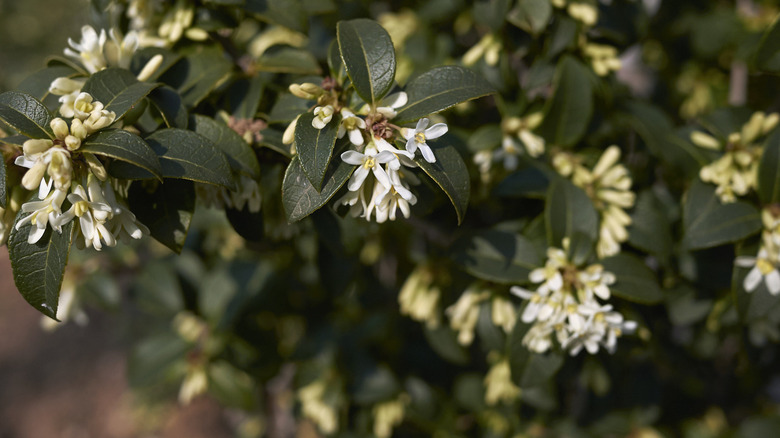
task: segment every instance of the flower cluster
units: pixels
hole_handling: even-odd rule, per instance
[[[759,161],[763,152],[763,146],[757,142],[775,129],[780,119],[779,113],[766,114],[762,112],[755,112],[739,132],[734,132],[729,134],[725,142],[701,131],[692,132],[690,138],[693,143],[702,148],[714,150],[723,150],[724,154],[717,160],[701,169],[699,175],[702,181],[709,182],[717,185],[716,191],[722,202],[727,203],[736,201],[737,196],[744,196],[752,189],[756,188]]]
[[[510,333],[516,324],[516,310],[513,304],[504,298],[480,287],[479,284],[471,284],[464,292],[456,302],[444,311],[450,319],[450,327],[458,332],[458,342],[464,346],[472,344],[474,337],[474,330],[479,318],[481,304],[490,299],[491,317],[493,324],[503,329],[506,334]]]
[[[621,153],[620,149],[616,146],[611,146],[605,150],[591,171],[581,164],[579,157],[566,153],[559,153],[553,159],[553,165],[560,174],[570,178],[575,185],[583,189],[593,202],[600,216],[600,227],[597,251],[599,258],[603,258],[616,254],[620,251],[620,244],[628,239],[628,233],[626,229],[631,223],[631,218],[624,210],[633,207],[635,200],[635,195],[630,189],[632,181],[625,166],[618,163]]]
[[[418,266],[409,276],[403,285],[398,297],[401,314],[407,315],[411,318],[418,321],[426,323],[427,327],[432,328],[438,327],[440,322],[440,317],[439,304],[441,293],[440,288],[434,284],[435,275],[431,268],[427,266]]]
[[[564,240],[564,249],[548,248],[545,266],[532,271],[529,276],[530,281],[539,285],[534,292],[517,286],[511,288],[512,293],[528,302],[521,316],[523,323],[534,323],[521,341],[528,349],[537,353],[544,353],[553,346],[553,335],[564,350],[568,351],[572,356],[577,354],[584,348],[591,354],[597,353],[601,345],[611,353],[615,350],[617,339],[624,333],[631,332],[636,329],[636,323],[632,321],[625,321],[621,314],[613,310],[611,305],[598,302],[610,298],[610,285],[616,281],[613,274],[604,270],[603,266],[596,264],[581,269],[567,259],[568,240]]]
[[[337,85],[327,77],[320,86],[312,83],[292,84],[289,88],[291,93],[300,98],[318,101],[313,110],[312,127],[322,130],[331,123],[338,123],[338,138],[347,136],[353,149],[342,152],[340,157],[343,162],[357,167],[347,185],[348,192],[337,201],[342,205],[349,206],[350,215],[363,217],[370,221],[373,214],[377,223],[396,219],[399,210],[406,219],[411,215],[411,206],[416,204],[417,200],[410,187],[420,181],[410,170],[418,166],[413,160],[418,150],[425,161],[434,163],[436,158],[428,142],[445,134],[449,128],[443,123],[432,124],[428,118],[421,118],[414,128],[399,127],[390,122],[397,114],[395,110],[407,104],[407,93],[401,92],[389,95],[375,107],[365,105],[358,109],[347,107]],[[294,146],[294,134],[299,118],[290,123],[283,136],[284,143]],[[404,142],[404,150],[393,146],[396,140]]]
[[[598,10],[595,0],[552,0],[551,2],[554,7],[561,9],[565,8],[568,14],[573,18],[586,26],[591,27],[595,25],[598,20]]]
[[[613,46],[593,43],[585,43],[582,48],[583,55],[589,60],[592,68],[595,73],[600,76],[607,76],[610,72],[620,70],[622,63],[618,56],[617,48]]]
[[[746,256],[740,256],[736,258],[735,263],[739,267],[752,268],[744,278],[743,285],[746,292],[751,292],[756,289],[763,280],[768,290],[773,295],[780,294],[780,272],[778,268],[780,264],[780,206],[775,204],[763,209],[762,214],[763,229],[761,243],[756,257]]]

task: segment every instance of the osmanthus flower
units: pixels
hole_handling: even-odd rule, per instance
[[[587,43],[583,46],[582,51],[585,57],[590,60],[591,67],[596,74],[600,76],[607,76],[610,72],[620,70],[622,64],[618,54],[617,48],[612,46],[592,43]]]
[[[493,363],[484,379],[485,393],[485,403],[490,406],[494,406],[500,402],[510,403],[516,400],[520,395],[521,389],[514,384],[511,378],[511,372],[509,362],[507,358],[500,358]]]
[[[756,188],[758,167],[763,151],[760,141],[776,128],[780,119],[779,113],[766,114],[762,112],[755,112],[739,132],[733,132],[729,134],[724,142],[702,131],[693,131],[689,137],[694,144],[705,149],[718,150],[723,150],[724,154],[717,160],[701,169],[699,175],[702,181],[717,184],[716,193],[724,203],[735,202],[737,197],[746,195],[749,191]]]
[[[409,395],[405,393],[401,393],[398,397],[392,400],[382,402],[377,404],[372,407],[372,415],[374,420],[373,431],[376,438],[389,438],[392,434],[394,427],[402,423],[405,413],[405,407],[410,401]]]
[[[333,106],[329,105],[315,107],[313,112],[315,116],[312,121],[312,126],[318,129],[323,129],[332,119],[334,112]]]
[[[297,390],[297,397],[300,401],[303,415],[311,420],[324,433],[329,435],[335,433],[339,428],[339,422],[338,411],[344,402],[344,397],[341,388],[341,382],[339,378],[333,378],[329,376],[324,376]]]
[[[427,143],[428,140],[440,137],[448,131],[447,125],[443,123],[438,123],[428,128],[430,120],[426,118],[421,118],[414,129],[406,128],[402,130],[402,134],[406,140],[406,150],[413,154],[419,149],[424,159],[430,163],[434,163],[436,159],[430,147]]]
[[[479,60],[484,58],[486,64],[490,66],[494,66],[498,63],[503,45],[501,39],[491,32],[483,36],[478,43],[472,47],[463,55],[462,60],[463,65],[467,66],[471,66],[477,63]]]
[[[363,185],[370,171],[372,172],[376,179],[383,187],[388,188],[392,186],[389,177],[381,164],[388,163],[398,159],[389,151],[379,152],[373,144],[369,144],[366,148],[363,153],[351,150],[341,153],[341,159],[348,164],[359,166],[354,172],[351,177],[348,184],[348,190],[354,192],[359,190]]]
[[[462,345],[466,346],[472,344],[474,337],[474,330],[479,317],[480,303],[490,298],[490,291],[480,289],[477,285],[472,285],[467,288],[456,302],[444,311],[450,319],[450,327],[458,332],[457,340]]]
[[[440,314],[439,305],[441,294],[441,290],[435,283],[435,276],[433,271],[430,266],[424,265],[420,265],[412,272],[401,287],[398,298],[401,314],[406,315],[417,321],[424,322],[426,326],[433,329],[438,327],[440,323]]]
[[[357,116],[348,109],[343,107],[340,112],[342,117],[341,123],[338,130],[338,138],[342,138],[348,133],[350,141],[353,145],[359,146],[363,145],[364,141],[362,131],[366,129],[366,124],[364,120]]]
[[[107,222],[107,227],[117,240],[121,238],[128,239],[140,239],[145,235],[150,235],[150,230],[145,225],[138,221],[136,217],[125,204],[117,199],[115,192],[110,182],[102,183],[102,194],[105,202],[111,209],[111,216]]]
[[[628,239],[628,233],[626,227],[630,225],[632,220],[624,210],[633,207],[636,196],[631,190],[632,180],[626,167],[619,163],[621,152],[617,146],[610,146],[602,154],[591,171],[582,165],[580,157],[564,152],[558,153],[553,159],[553,165],[560,174],[570,178],[575,185],[583,189],[593,203],[600,216],[599,240],[597,244],[597,255],[602,258],[617,254],[620,250],[620,244]]]
[[[762,243],[759,249],[758,253],[755,257],[745,256],[738,256],[735,260],[735,265],[745,268],[751,268],[743,281],[743,286],[746,292],[751,292],[756,289],[763,280],[772,295],[777,295],[780,291],[780,271],[777,269],[780,264],[780,248],[775,242],[771,232],[764,231],[762,235]]]
[[[129,68],[133,56],[139,46],[139,36],[137,32],[133,31],[128,32],[126,35],[122,36],[121,32],[115,28],[109,29],[109,35],[111,39],[106,42],[104,49],[104,54],[108,65],[116,66],[127,69]]]
[[[76,242],[77,246],[81,248],[93,247],[97,250],[102,250],[103,242],[108,246],[116,246],[116,239],[105,225],[113,213],[111,206],[106,202],[96,178],[90,176],[88,184],[88,191],[80,184],[76,185],[67,197],[71,205],[70,209],[57,218],[57,223],[60,227],[77,218],[78,222]]]
[[[57,189],[51,190],[52,186],[51,181],[47,184],[43,184],[39,192],[40,201],[29,201],[21,206],[21,213],[31,213],[17,222],[15,228],[18,230],[29,222],[32,225],[28,236],[28,243],[33,244],[37,242],[44,234],[48,225],[51,224],[52,228],[61,233],[60,215],[62,217],[62,206],[67,196],[67,192],[62,190]]]
[[[80,42],[76,43],[72,38],[67,41],[71,47],[64,50],[65,55],[75,59],[81,63],[89,73],[95,73],[107,67],[107,62],[103,52],[107,37],[105,30],[101,29],[100,34],[92,26],[86,25],[81,28],[82,35]]]
[[[404,92],[397,92],[386,96],[379,102],[375,111],[389,120],[395,118],[397,114],[396,110],[407,104],[408,100],[408,95]],[[367,104],[360,111],[361,114],[367,114],[369,108]]]
[[[598,20],[598,11],[595,0],[550,0],[553,6],[561,9],[566,8],[567,12],[571,17],[589,27],[595,25]]]
[[[624,322],[622,315],[612,310],[612,305],[599,303],[599,299],[607,300],[610,296],[609,286],[615,281],[614,275],[604,270],[603,266],[596,264],[582,268],[569,261],[566,255],[569,243],[567,238],[563,240],[564,249],[548,248],[548,258],[543,268],[536,269],[529,274],[529,280],[539,285],[534,292],[515,285],[510,289],[511,293],[527,301],[526,307],[521,315],[521,320],[532,325],[521,342],[530,350],[539,353],[543,353],[553,347],[553,335],[562,348],[575,355],[583,348],[592,353],[597,352],[599,344],[613,351],[616,337],[636,327],[635,322]]]

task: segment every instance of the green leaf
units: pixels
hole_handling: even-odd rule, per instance
[[[241,79],[234,82],[231,86],[228,92],[228,98],[231,114],[238,119],[247,119],[252,120],[256,118],[257,112],[265,90],[266,85],[270,82],[273,76],[266,74],[258,74],[253,77]]]
[[[297,117],[309,110],[309,105],[307,101],[290,94],[285,93],[278,98],[271,109],[268,119],[268,124],[283,123],[289,123]]]
[[[337,36],[340,53],[348,74],[356,91],[361,98],[368,103],[376,103],[389,92],[393,85],[395,78],[396,63],[395,52],[390,36],[384,28],[375,21],[367,19],[356,19],[348,21],[340,21],[337,25]]]
[[[52,95],[49,91],[52,82],[59,77],[65,77],[70,78],[79,74],[76,70],[64,65],[57,65],[59,66],[48,67],[38,71],[29,76],[22,81],[15,91],[26,93],[38,99],[50,109],[54,110],[58,108],[60,104],[56,95]]]
[[[507,17],[508,21],[523,30],[537,37],[542,31],[546,29],[552,16],[552,6],[549,0],[519,0],[513,9],[509,13]]]
[[[124,130],[113,130],[109,131],[101,131],[87,138],[80,148],[78,152],[87,152],[105,156],[124,161],[132,164],[149,172],[159,179],[162,179],[162,170],[157,156],[150,146],[142,139],[136,135]]]
[[[238,234],[248,241],[257,242],[262,240],[264,236],[264,225],[262,212],[250,212],[246,204],[243,209],[239,210],[232,208],[225,208],[225,213],[227,218],[231,225]]]
[[[485,300],[479,304],[479,309],[478,318],[475,331],[480,340],[480,344],[484,351],[499,351],[503,349],[506,343],[506,335],[502,328],[498,326],[493,322],[492,307],[492,300]]]
[[[673,240],[670,225],[664,212],[664,207],[649,188],[639,193],[635,209],[632,215],[632,221],[629,231],[629,243],[633,246],[663,259],[671,255]]]
[[[531,325],[518,321],[507,340],[508,355],[512,381],[522,389],[532,388],[545,385],[547,381],[554,377],[563,364],[564,358],[562,353],[553,350],[544,354],[534,353],[528,350],[526,346],[522,344],[522,340]]]
[[[166,126],[177,128],[187,128],[188,122],[188,112],[180,95],[172,88],[168,86],[161,86],[150,93],[148,97],[151,102],[160,113]]]
[[[312,126],[313,113],[305,113],[299,119],[295,131],[295,143],[301,166],[307,177],[316,190],[320,190],[335,147],[341,117],[336,116],[322,129],[318,129]]]
[[[773,134],[767,139],[758,169],[758,183],[757,192],[762,203],[765,204],[771,204],[780,202],[780,130],[775,130]]]
[[[157,131],[145,139],[159,157],[163,176],[167,178],[179,178],[222,186],[232,190],[236,189],[232,176],[230,165],[225,154],[208,139],[192,131],[172,128]]]
[[[127,362],[127,374],[130,384],[134,387],[150,387],[165,383],[170,377],[173,369],[180,365],[186,365],[185,359],[188,351],[193,347],[176,333],[156,332],[153,336],[146,338],[133,347]]]
[[[297,31],[305,33],[307,29],[308,19],[308,12],[304,9],[301,0],[247,0],[245,8],[248,11],[259,15],[266,20],[289,28]]]
[[[234,367],[225,361],[213,362],[209,367],[208,372],[208,387],[209,393],[226,406],[230,407],[239,408],[248,411],[252,410],[256,405],[255,384],[254,380],[246,373]]]
[[[12,91],[8,91],[0,94],[0,119],[18,132],[32,138],[54,138],[50,125],[52,118],[47,108],[39,101],[28,94]]]
[[[128,195],[128,203],[131,210],[136,216],[138,220],[149,228],[152,237],[178,254],[182,249],[185,242],[195,207],[195,194],[193,182],[176,179],[166,179],[160,184],[155,184],[151,188],[145,183],[136,182],[131,185]]]
[[[126,113],[132,109],[154,89],[160,86],[160,84],[143,82],[138,82],[135,76],[127,70],[119,68],[108,68],[92,75],[83,86],[82,91],[91,94],[94,100],[102,102],[105,110],[115,112],[117,120],[121,119]]]
[[[459,66],[444,66],[434,68],[412,79],[407,85],[405,90],[408,96],[408,104],[399,110],[397,115],[394,119],[394,123],[401,124],[411,122],[418,119],[441,111],[463,102],[495,93],[495,89],[479,75],[473,71]]]
[[[435,147],[433,148],[436,159],[435,163],[429,163],[419,156],[415,161],[418,165],[447,195],[455,209],[458,221],[458,224],[462,223],[468,206],[470,195],[470,181],[467,167],[455,147],[450,145],[442,147]]]
[[[499,183],[494,190],[494,194],[499,197],[522,198],[526,197],[535,198],[544,198],[549,187],[550,183],[548,175],[543,171],[536,167],[530,166],[514,172],[510,174]]]
[[[160,80],[177,90],[188,108],[195,107],[229,76],[232,70],[232,65],[223,55],[221,50],[209,48],[197,53],[191,54],[180,60],[161,76]]]
[[[270,50],[262,54],[253,66],[259,71],[277,73],[284,73],[305,75],[306,74],[321,74],[321,69],[317,60],[308,50],[289,47],[281,47],[281,48]]]
[[[61,227],[63,233],[59,233],[49,227],[38,241],[32,244],[28,243],[28,237],[32,224],[28,222],[17,230],[15,226],[11,229],[7,244],[15,283],[17,288],[25,300],[37,310],[51,318],[57,320],[56,316],[59,302],[59,294],[62,283],[70,249],[74,221],[71,221]],[[19,222],[26,213],[20,212],[15,222]]]
[[[759,212],[754,206],[746,202],[741,201],[725,204],[721,204],[719,197],[715,194],[715,189],[712,185],[706,184],[696,179],[687,193],[683,210],[683,218],[685,234],[682,240],[683,247],[690,250],[708,248],[740,240],[759,231],[762,226]]]
[[[578,142],[585,132],[589,124],[593,110],[593,86],[591,82],[592,74],[588,68],[570,56],[564,56],[558,65],[554,82],[552,98],[547,100],[544,112],[544,119],[538,130],[550,143],[562,146],[570,146]]]
[[[632,255],[625,253],[620,254],[604,259],[601,262],[605,270],[614,274],[616,278],[616,282],[610,286],[610,291],[614,295],[627,300],[649,305],[659,303],[663,298],[663,293],[658,284],[655,273],[651,270],[639,259]]]
[[[482,0],[473,3],[473,15],[476,23],[489,27],[494,32],[498,31],[502,28],[510,6],[510,1],[506,0]]]
[[[768,30],[764,33],[755,56],[755,64],[759,69],[770,72],[780,72],[780,16],[778,16]]]
[[[542,261],[533,244],[525,237],[511,233],[495,230],[482,230],[460,238],[454,245],[452,251],[452,258],[468,272],[476,277],[486,280],[501,283],[514,284],[527,282],[530,271],[540,266]]]
[[[236,171],[243,171],[253,178],[259,178],[260,174],[260,169],[258,161],[253,149],[234,131],[226,125],[208,117],[195,114],[190,120],[190,129],[201,135],[209,140],[226,155],[232,168]]]
[[[325,205],[350,177],[356,167],[339,160],[336,165],[330,167],[326,173],[321,191],[316,190],[307,178],[299,161],[299,156],[295,154],[285,173],[282,185],[282,199],[288,222],[297,222]]]
[[[585,237],[590,238],[592,242],[597,242],[599,226],[599,217],[590,199],[584,191],[567,180],[562,178],[558,178],[552,182],[547,194],[547,200],[544,213],[547,230],[548,245],[561,248],[563,238],[572,237],[576,233],[580,233]]]
[[[469,363],[470,357],[467,350],[457,342],[457,334],[448,327],[442,326],[434,328],[430,328],[426,326],[423,330],[426,340],[432,349],[441,357],[454,364],[461,365],[465,365]]]

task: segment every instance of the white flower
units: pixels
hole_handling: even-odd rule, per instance
[[[364,142],[363,136],[361,130],[366,130],[366,125],[365,121],[357,116],[346,108],[341,109],[342,120],[338,132],[338,138],[342,138],[348,132],[351,143],[357,146],[361,146]]]
[[[480,308],[480,303],[489,297],[489,292],[485,291],[481,292],[471,285],[461,296],[456,303],[448,307],[445,311],[450,318],[450,327],[458,332],[458,342],[462,345],[469,345],[473,342],[474,334],[474,329],[478,321]]]
[[[439,324],[439,304],[441,292],[439,288],[433,284],[434,276],[433,272],[427,266],[421,266],[414,270],[406,280],[401,288],[398,298],[401,314],[407,315],[411,318],[418,321],[425,322],[429,328],[436,328]]]
[[[392,153],[386,151],[378,153],[375,147],[370,146],[366,148],[365,153],[361,153],[356,151],[346,151],[341,154],[341,158],[345,163],[359,166],[352,175],[348,184],[348,191],[357,191],[363,184],[369,172],[372,171],[377,180],[386,188],[391,187],[391,182],[386,172],[380,164],[388,163],[396,159]]]
[[[325,106],[316,106],[313,112],[315,116],[312,122],[312,126],[317,129],[323,129],[332,119],[334,113],[334,109],[330,104]]]
[[[743,285],[746,292],[751,292],[756,289],[763,278],[769,291],[773,295],[780,293],[780,273],[777,268],[777,257],[771,258],[769,253],[766,248],[762,246],[759,251],[756,257],[742,256],[737,257],[735,261],[736,265],[742,267],[753,267],[744,278]]]
[[[63,214],[61,208],[67,194],[65,191],[59,190],[50,191],[52,183],[42,185],[39,195],[40,201],[30,201],[21,206],[22,213],[32,213],[16,223],[17,230],[27,223],[32,223],[28,237],[28,243],[33,244],[37,242],[42,237],[46,230],[47,225],[51,224],[52,228],[61,233],[61,227],[59,223],[59,217]]]
[[[262,199],[258,183],[252,178],[243,174],[240,176],[239,191],[229,191],[229,198],[234,209],[242,210],[247,204],[249,212],[255,213],[260,211]]]
[[[135,215],[122,203],[117,200],[114,190],[110,183],[107,182],[102,185],[102,192],[105,202],[111,209],[112,214],[107,223],[110,232],[117,238],[124,236],[124,238],[140,239],[145,235],[150,234],[150,230],[145,225],[138,221]]]
[[[131,31],[123,37],[118,29],[112,28],[109,32],[111,40],[106,43],[105,48],[105,56],[109,64],[123,68],[128,70],[132,58],[139,45],[139,37],[137,32]]]
[[[104,46],[106,42],[106,31],[102,29],[99,35],[93,27],[86,25],[81,28],[82,34],[81,42],[77,43],[73,40],[69,38],[68,42],[71,47],[64,50],[65,55],[69,56],[81,62],[89,73],[95,73],[107,67],[106,59],[103,53]]]
[[[445,134],[448,130],[447,124],[442,123],[438,123],[428,128],[429,119],[423,118],[418,121],[414,130],[407,128],[402,131],[403,136],[407,139],[406,150],[413,154],[419,148],[424,158],[427,162],[432,163],[436,161],[435,157],[430,147],[427,143],[427,140],[437,138]]]
[[[408,95],[404,92],[397,92],[384,97],[379,103],[376,112],[380,113],[387,119],[393,119],[397,114],[396,109],[400,108],[407,104],[408,100]]]
[[[87,191],[81,185],[77,185],[67,197],[72,204],[70,209],[61,215],[57,222],[62,226],[78,216],[79,233],[83,238],[83,246],[88,248],[93,247],[97,250],[102,249],[102,241],[109,246],[116,246],[116,240],[113,234],[106,228],[105,223],[113,213],[111,208],[104,200],[99,185],[95,187],[96,179],[90,178],[89,188],[90,196],[87,195]],[[77,240],[78,245],[82,242]]]
[[[508,359],[504,358],[493,365],[488,372],[484,380],[485,390],[485,403],[490,406],[494,406],[501,401],[510,403],[516,399],[520,394],[521,390],[511,381],[511,371]]]

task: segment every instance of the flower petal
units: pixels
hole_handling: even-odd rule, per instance
[[[438,123],[425,130],[425,135],[426,139],[434,139],[439,137],[445,134],[448,130],[448,126],[443,123]]]

